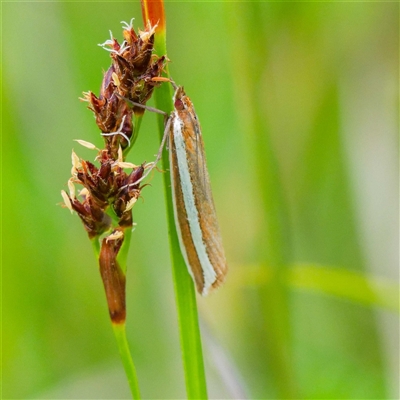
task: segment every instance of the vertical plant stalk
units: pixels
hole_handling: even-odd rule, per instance
[[[130,244],[131,227],[128,227],[125,231],[124,239],[122,244],[116,244],[106,238],[102,241],[100,253],[98,256],[101,276],[103,282],[107,300],[111,322],[125,372],[133,399],[140,399],[140,394],[138,381],[136,371],[129,348],[126,333],[126,295],[125,291],[126,285],[126,259]]]
[[[121,358],[128,381],[130,389],[133,399],[140,399],[140,394],[138,381],[136,371],[129,348],[129,347],[126,335],[126,326],[125,322],[122,324],[113,324],[113,330],[115,335]]]
[[[170,173],[164,173],[164,188],[169,234],[170,250],[173,273],[181,346],[184,368],[187,395],[189,399],[207,399],[207,392],[201,341],[196,300],[194,286],[181,253],[175,225],[173,210]],[[166,47],[166,24],[163,1],[141,0],[143,19],[145,23],[149,20],[152,25],[157,24],[154,47],[157,54],[167,54]],[[169,112],[173,109],[172,96],[170,85],[163,85],[154,92],[156,108]],[[164,149],[162,160],[164,171],[170,171],[168,152]],[[161,142],[164,132],[164,120],[162,116],[158,116],[159,135]]]

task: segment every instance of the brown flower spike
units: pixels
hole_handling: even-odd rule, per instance
[[[66,207],[78,214],[90,239],[100,243],[99,265],[108,303],[110,316],[113,323],[119,324],[125,322],[125,273],[118,261],[118,256],[122,247],[130,244],[124,242],[126,233],[133,228],[132,208],[139,197],[142,187],[140,183],[145,177],[144,173],[146,168],[151,168],[153,164],[143,164],[138,166],[124,161],[124,151],[129,149],[135,128],[132,122],[133,116],[142,116],[144,108],[128,106],[130,101],[144,105],[151,96],[155,86],[161,84],[153,79],[161,76],[166,60],[164,56],[158,58],[153,52],[155,26],[148,25],[144,31],[135,32],[131,23],[123,23],[123,41],[121,45],[111,34],[111,38],[100,46],[111,52],[112,65],[104,74],[99,97],[90,91],[85,93],[82,100],[89,102],[88,108],[94,112],[96,122],[105,141],[105,149],[99,150],[96,159],[100,165],[96,167],[92,162],[81,159],[72,151],[72,176],[68,182],[69,193],[61,192]],[[97,149],[94,145],[84,141],[78,140],[80,144],[92,149]],[[76,195],[75,184],[83,185],[83,189]]]

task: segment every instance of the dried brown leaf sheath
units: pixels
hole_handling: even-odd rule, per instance
[[[102,242],[99,261],[100,267],[100,271],[105,290],[109,311],[110,317],[113,323],[124,323],[126,318],[125,290],[126,284],[125,276],[120,267],[116,259],[120,247],[122,243],[123,239],[113,240],[108,240],[105,238]]]

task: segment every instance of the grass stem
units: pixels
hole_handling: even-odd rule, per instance
[[[164,173],[164,187],[168,225],[169,229],[170,252],[173,272],[174,285],[179,327],[181,347],[183,360],[187,395],[188,399],[207,399],[207,392],[199,324],[195,291],[194,286],[181,253],[175,224],[172,200],[171,181],[169,173]],[[146,23],[149,19],[152,24],[158,23],[154,47],[156,54],[167,55],[166,42],[166,24],[163,1],[150,1],[142,0],[143,19]],[[154,92],[156,107],[169,113],[173,108],[171,86],[165,83]],[[164,149],[162,160],[164,171],[170,171],[168,152]],[[158,115],[158,121],[159,133],[161,142],[164,132],[164,119],[162,115]]]
[[[120,355],[129,384],[129,385],[133,399],[140,399],[140,394],[136,371],[135,367],[133,363],[126,335],[126,323],[118,324],[113,324],[114,334],[116,338]]]

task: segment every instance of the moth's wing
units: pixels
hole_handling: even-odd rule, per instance
[[[192,126],[185,132],[187,147],[192,150],[188,154],[188,163],[192,170],[193,190],[200,221],[201,229],[203,233],[203,241],[206,247],[207,253],[216,273],[216,280],[212,286],[214,289],[223,283],[227,270],[227,265],[214,203],[212,193],[211,185],[207,167],[206,159],[200,125],[196,117],[192,122]]]
[[[185,205],[183,184],[184,186],[185,184],[181,179],[180,169],[178,159],[178,152],[182,146],[175,140],[174,131],[174,124],[172,124],[169,137],[169,145],[170,167],[173,201],[175,223],[181,250],[183,256],[187,265],[189,272],[195,282],[198,293],[202,293],[205,285],[205,282],[202,265],[197,254],[196,247],[193,240],[188,216]],[[185,144],[193,142],[184,139]],[[179,129],[183,128],[183,124],[182,124]]]

